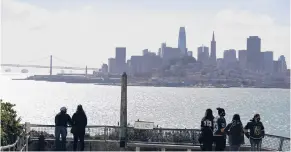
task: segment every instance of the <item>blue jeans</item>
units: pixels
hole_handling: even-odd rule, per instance
[[[251,147],[251,151],[261,151],[261,149],[262,139],[252,139],[250,138]]]
[[[67,128],[63,126],[56,126],[55,129],[55,140],[56,150],[66,151],[66,140],[67,132]],[[61,143],[60,141],[60,135],[62,139]]]
[[[240,145],[230,145],[230,151],[239,151],[240,147]]]

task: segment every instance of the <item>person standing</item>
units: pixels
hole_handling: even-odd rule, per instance
[[[66,151],[66,146],[67,128],[67,124],[72,125],[72,121],[71,117],[67,114],[67,108],[65,107],[63,107],[59,110],[61,111],[55,116],[55,140],[56,150]],[[62,139],[62,142],[60,142],[60,135]]]
[[[226,127],[226,121],[224,117],[225,115],[225,110],[222,108],[217,108],[219,117],[218,115],[214,120],[214,133],[213,131],[214,137],[215,147],[215,151],[223,151],[225,149],[226,145],[226,136],[224,132],[224,128]]]
[[[80,140],[80,150],[83,151],[84,151],[84,143],[85,129],[87,125],[87,118],[85,113],[82,107],[82,105],[78,105],[77,107],[77,111],[74,113],[72,118],[73,124],[71,132],[72,132],[74,137],[74,141],[73,150],[76,151],[77,149],[78,140]]]
[[[214,117],[211,109],[207,109],[204,116],[201,121],[201,134],[199,138],[199,142],[203,144],[202,145],[201,150],[204,151],[212,151],[213,137],[213,121]]]
[[[251,139],[250,140],[251,146],[251,151],[261,151],[262,138],[263,139],[265,135],[265,133],[263,124],[260,120],[260,116],[259,114],[255,114],[253,118],[253,119],[250,120],[244,128],[244,130],[246,134],[247,138]],[[250,132],[247,131],[250,130]]]
[[[239,151],[241,145],[244,144],[244,134],[242,122],[241,123],[240,116],[237,114],[236,113],[233,117],[232,122],[228,124],[224,130],[224,131],[229,137],[230,152],[231,151]]]

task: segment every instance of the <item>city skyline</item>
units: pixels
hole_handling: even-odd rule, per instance
[[[262,3],[264,10],[256,10],[252,7],[231,7],[234,5],[249,3],[250,1],[226,4],[225,0],[216,7],[205,11],[198,9],[190,12],[190,6],[185,6],[189,3],[179,5],[176,9],[172,7],[176,2],[170,1],[161,8],[164,13],[159,12],[152,4],[161,4],[161,2],[142,2],[148,4],[143,7],[133,2],[118,3],[111,5],[104,1],[97,2],[86,0],[85,2],[75,1],[67,5],[62,1],[58,3],[55,1],[41,3],[36,1],[30,0],[25,2],[16,0],[4,0],[2,4],[3,9],[2,16],[2,63],[18,63],[22,61],[27,61],[52,54],[71,62],[81,66],[87,65],[90,67],[100,67],[103,63],[107,63],[107,59],[115,56],[114,51],[116,47],[126,47],[126,60],[135,55],[141,55],[143,49],[148,49],[152,52],[157,53],[161,43],[166,42],[167,46],[172,47],[178,47],[177,41],[180,27],[185,27],[187,37],[186,42],[188,50],[193,52],[193,56],[197,59],[197,48],[202,45],[211,48],[210,42],[212,38],[213,31],[215,32],[216,48],[216,58],[222,58],[224,50],[232,49],[239,50],[247,50],[246,44],[248,36],[258,36],[262,39],[261,52],[274,51],[274,61],[281,55],[285,56],[289,69],[290,59],[290,51],[289,23],[284,22],[289,19],[288,8],[280,9],[281,16],[275,13],[274,9],[284,4],[275,5],[273,0],[268,0],[265,1],[257,0],[256,3]],[[125,9],[130,6],[124,4],[129,4],[135,6],[131,10]],[[106,8],[119,8],[114,11],[107,11]],[[203,3],[202,8],[210,7],[211,6]],[[267,12],[270,8],[274,13]],[[177,16],[172,16],[175,11]],[[100,9],[101,5],[106,9]],[[56,4],[61,5],[56,8]]]

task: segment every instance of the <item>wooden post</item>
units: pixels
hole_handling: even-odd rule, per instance
[[[125,150],[126,143],[127,139],[127,77],[126,73],[123,73],[121,80],[121,99],[120,116],[120,130],[121,128],[120,135],[120,146],[121,150]]]
[[[52,55],[50,55],[50,75],[52,75]]]

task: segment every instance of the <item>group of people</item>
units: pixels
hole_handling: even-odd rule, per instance
[[[201,133],[199,139],[201,146],[201,150],[206,151],[212,151],[213,143],[215,144],[215,151],[223,151],[226,146],[226,136],[228,135],[229,143],[231,151],[239,151],[241,145],[244,144],[244,135],[250,139],[251,147],[251,151],[261,151],[261,144],[265,134],[263,124],[260,120],[260,114],[255,114],[253,118],[248,122],[246,126],[243,127],[239,114],[233,114],[232,123],[226,124],[225,115],[225,110],[222,108],[217,108],[218,112],[218,116],[214,117],[211,109],[207,109],[205,115],[201,121]]]
[[[82,107],[82,105],[78,105],[77,108],[76,112],[73,114],[72,119],[67,113],[67,109],[66,107],[62,107],[59,112],[55,117],[55,138],[56,150],[66,151],[66,144],[67,130],[68,124],[72,127],[71,130],[72,135],[73,133],[74,139],[73,150],[75,151],[77,150],[78,140],[80,140],[80,150],[84,152],[84,143],[85,129],[87,125],[87,118],[85,113]],[[60,135],[62,140],[61,142],[60,140]]]
[[[239,151],[241,145],[244,144],[244,135],[250,139],[251,147],[252,151],[261,151],[261,144],[265,134],[263,124],[260,120],[260,115],[256,113],[247,125],[243,127],[239,114],[234,114],[231,123],[227,124],[225,118],[225,110],[222,108],[217,108],[218,112],[218,116],[214,117],[211,109],[207,109],[205,115],[201,121],[201,133],[199,139],[201,146],[201,150],[206,151],[212,151],[213,143],[215,143],[215,151],[223,151],[226,146],[226,135],[228,135],[229,143],[231,151]],[[78,105],[76,111],[71,118],[67,113],[66,107],[61,108],[59,113],[55,116],[55,134],[56,150],[66,151],[66,144],[67,130],[68,124],[71,125],[71,133],[73,134],[74,138],[73,150],[76,151],[77,150],[78,140],[80,140],[80,150],[84,152],[84,143],[85,129],[87,125],[87,118],[85,113],[82,107],[82,105]],[[62,140],[60,142],[60,135]]]

